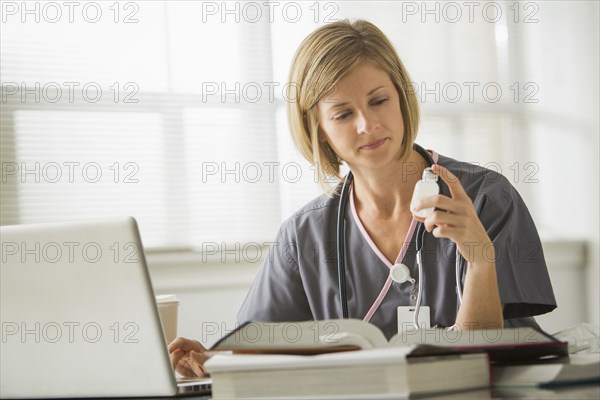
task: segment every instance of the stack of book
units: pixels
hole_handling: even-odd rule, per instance
[[[423,394],[472,388],[487,387],[490,382],[489,362],[486,354],[443,355],[437,356],[410,357],[412,347],[402,348],[397,347],[388,349],[376,349],[309,356],[293,355],[218,355],[210,359],[206,364],[206,368],[210,373],[213,380],[212,393],[214,399],[245,398],[277,398],[314,396],[320,398],[355,398],[406,397],[416,394]]]
[[[507,359],[538,359],[542,357],[559,357],[567,355],[567,344],[531,328],[508,329],[495,331],[459,331],[425,330],[397,335],[388,341],[377,327],[359,320],[334,320],[280,323],[256,322],[244,324],[214,345],[210,351],[211,357],[204,366],[213,379],[213,395],[214,399],[227,398],[404,398],[411,396],[489,387],[492,382],[491,361],[497,363]]]

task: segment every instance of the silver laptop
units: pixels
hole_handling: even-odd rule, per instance
[[[128,397],[171,396],[184,392],[199,394],[210,392],[210,379],[183,383],[178,387],[170,362],[136,221],[129,217],[91,221],[29,225],[1,226],[0,307],[1,332],[0,353],[0,398],[78,397]]]

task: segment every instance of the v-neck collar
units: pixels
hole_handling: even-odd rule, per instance
[[[350,187],[350,191],[349,196],[352,216],[366,242],[368,243],[372,250],[385,265],[390,268],[394,265],[381,251],[376,245],[365,228],[357,213],[355,205],[353,188],[354,184],[352,183]],[[410,226],[403,243],[401,250],[396,258],[395,263],[401,263],[405,256],[415,231],[418,221],[413,218]],[[431,151],[434,162],[437,163],[440,155],[435,151]]]
[[[391,268],[394,264],[389,260],[387,258],[376,245],[365,228],[357,213],[353,193],[353,183],[351,186],[349,195],[352,215],[354,220],[358,227],[361,234],[373,251],[388,268]],[[410,226],[405,238],[404,239],[401,250],[396,258],[395,263],[401,263],[404,258],[409,246],[417,224],[417,220],[413,218]]]

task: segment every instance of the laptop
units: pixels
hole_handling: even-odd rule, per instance
[[[136,221],[130,217],[63,223],[1,226],[0,303],[1,337],[0,346],[0,398],[124,397],[157,397],[174,396],[180,393],[209,394],[211,382],[206,378],[191,382],[187,380],[178,385],[171,366],[153,290]]]

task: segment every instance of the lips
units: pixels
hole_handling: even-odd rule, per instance
[[[373,150],[378,148],[383,145],[386,140],[385,137],[384,139],[376,140],[377,141],[372,141],[360,147],[361,150]]]

